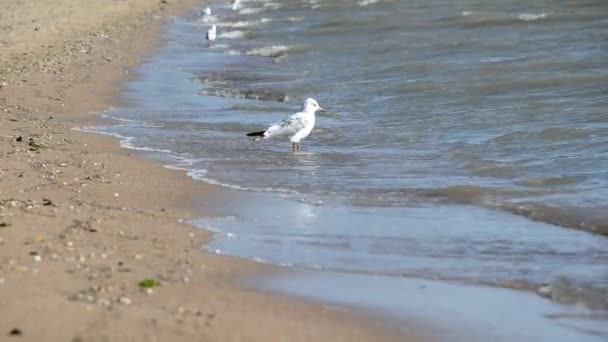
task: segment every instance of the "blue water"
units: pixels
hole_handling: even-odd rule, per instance
[[[209,215],[192,223],[219,232],[208,250],[299,268],[338,271],[357,277],[382,276],[391,279],[430,279],[473,286],[515,289],[531,295],[542,286],[551,286],[551,302],[571,308],[573,316],[592,314],[603,325],[608,304],[608,184],[608,60],[604,57],[608,34],[607,4],[601,0],[566,4],[551,0],[535,2],[513,1],[307,1],[288,0],[280,2],[245,1],[239,11],[231,11],[225,3],[212,4],[213,18],[195,14],[172,21],[166,33],[169,42],[139,68],[139,78],[130,82],[125,97],[130,105],[104,113],[108,125],[86,129],[120,136],[125,147],[136,148],[174,168],[186,169],[194,179],[227,188],[231,199],[205,199],[203,204]],[[254,143],[243,135],[296,112],[306,97],[314,97],[330,112],[317,118],[318,125],[299,153],[292,153],[290,142],[281,140]],[[210,24],[218,25],[218,40],[212,45],[203,39]]]

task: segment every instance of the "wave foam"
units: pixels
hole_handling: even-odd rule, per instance
[[[519,20],[526,21],[534,21],[546,18],[549,15],[546,13],[522,13],[517,16]]]
[[[275,58],[285,54],[293,48],[289,46],[279,45],[275,45],[271,46],[263,47],[259,48],[255,48],[245,51],[244,55],[251,56],[256,56],[271,57]]]
[[[220,33],[219,36],[220,38],[229,39],[238,39],[243,38],[245,37],[245,33],[246,32],[237,30],[235,31],[229,31]]]
[[[362,7],[365,6],[367,6],[378,3],[380,1],[376,0],[363,0],[358,2],[358,5]]]

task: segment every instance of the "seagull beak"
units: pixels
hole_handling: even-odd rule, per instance
[[[319,106],[319,109],[318,110],[322,112],[326,112],[326,109],[323,108]]]

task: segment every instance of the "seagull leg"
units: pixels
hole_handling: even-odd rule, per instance
[[[292,143],[292,150],[295,152],[297,148],[297,143]]]
[[[301,150],[301,146],[300,143],[297,143],[297,148],[299,152]]]

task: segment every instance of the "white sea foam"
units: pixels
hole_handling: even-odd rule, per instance
[[[266,2],[268,3],[264,3],[264,7],[269,8],[273,10],[277,10],[281,8],[282,7],[280,3]]]
[[[533,21],[543,19],[547,17],[549,15],[546,13],[522,13],[518,15],[518,19],[524,21]]]
[[[222,22],[218,23],[218,26],[223,27],[228,27],[239,28],[248,27],[252,25],[252,22],[246,21],[236,21],[234,22]]]
[[[234,31],[228,31],[220,33],[219,36],[220,38],[229,39],[239,39],[244,37],[245,36],[245,32],[244,31],[236,30]]]
[[[263,11],[263,8],[245,8],[241,10],[238,12],[242,15],[249,15],[258,13]]]
[[[139,124],[143,123],[142,121],[129,119],[121,118],[112,116],[108,114],[101,114],[100,116],[103,118],[109,119],[122,122],[134,123],[138,123]]]
[[[271,192],[285,194],[293,194],[295,195],[299,193],[291,189],[279,188],[268,187],[262,188],[255,188],[243,186],[240,185],[221,182],[214,179],[202,176],[208,173],[204,170],[200,170],[192,170],[187,173],[187,175],[194,179],[213,185],[215,185],[230,189],[243,191],[260,192]]]
[[[137,146],[133,144],[134,137],[127,137],[120,134],[111,132],[103,131],[105,127],[101,126],[96,127],[92,126],[87,126],[83,127],[75,127],[71,129],[83,132],[92,133],[110,136],[114,137],[119,139],[119,143],[122,148],[147,152],[171,153],[172,151],[165,149],[161,149],[149,147],[141,146]]]
[[[361,0],[363,1],[359,1],[358,4],[360,6],[366,6],[378,3],[380,1],[376,0]]]
[[[120,141],[120,146],[123,148],[141,151],[150,152],[168,153],[172,153],[172,151],[171,150],[155,148],[142,146],[137,146],[133,144],[133,142],[135,138],[133,137],[128,137]]]
[[[267,23],[272,21],[272,19],[268,18],[262,18],[258,20],[248,21],[243,21],[223,22],[219,22],[217,25],[220,27],[224,27],[241,28],[253,26]]]
[[[285,19],[284,20],[284,21],[289,22],[301,22],[305,20],[305,18],[303,17],[289,17]]]
[[[275,57],[287,53],[291,48],[290,46],[280,45],[274,45],[270,46],[258,48],[254,48],[246,51],[244,54],[248,56],[254,56]]]

